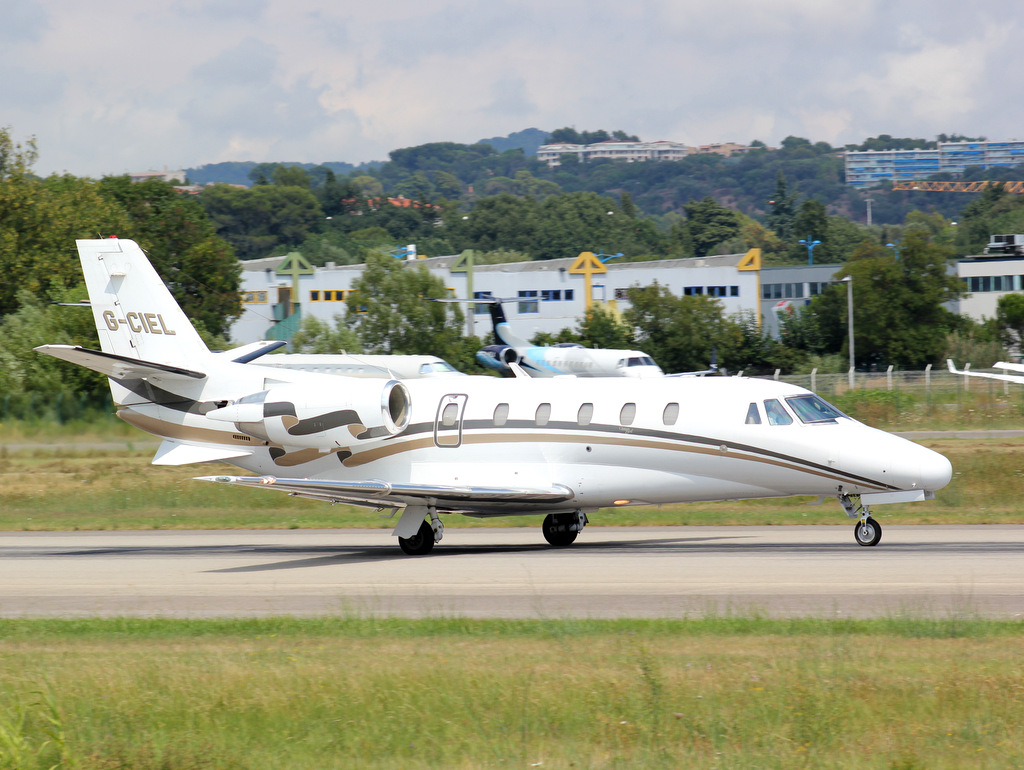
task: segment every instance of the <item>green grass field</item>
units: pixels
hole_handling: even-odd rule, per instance
[[[782,621],[718,617],[677,621],[562,621],[382,620],[350,618],[189,621],[0,621],[0,766],[25,768],[408,768],[412,767],[905,768],[1019,767],[1024,760],[1024,643],[1020,624],[973,620]]]

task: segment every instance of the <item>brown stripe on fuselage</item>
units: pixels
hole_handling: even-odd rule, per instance
[[[724,452],[717,448],[675,444],[668,444],[664,441],[628,437],[588,435],[584,438],[575,435],[547,434],[541,439],[535,434],[526,433],[502,435],[463,433],[462,445],[477,444],[527,443],[542,440],[546,443],[572,443],[669,450],[692,454],[714,455],[756,462],[796,471],[844,483],[851,483],[850,476],[841,472],[831,473],[808,466],[795,457],[791,462],[752,454],[747,451],[730,448]],[[398,441],[355,454],[344,461],[345,467],[355,467],[408,451],[436,446],[431,436],[403,442]],[[894,488],[881,482],[865,479],[856,479],[856,483],[882,490],[889,490]]]
[[[266,442],[234,432],[188,426],[139,414],[129,407],[117,410],[117,416],[126,422],[145,431],[163,438],[167,438],[196,441],[206,443],[225,444],[252,447],[265,446]]]

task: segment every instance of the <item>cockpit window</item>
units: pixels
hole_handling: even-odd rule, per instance
[[[793,419],[777,399],[767,399],[764,403],[769,425],[788,425],[792,423]]]
[[[834,422],[840,417],[846,416],[816,395],[804,395],[802,396],[788,397],[786,400],[797,416],[804,423],[813,423]]]
[[[750,403],[745,420],[745,424],[761,424],[762,422],[758,407],[756,403]]]
[[[634,356],[628,358],[627,365],[628,367],[643,366],[656,366],[654,360],[648,356]]]

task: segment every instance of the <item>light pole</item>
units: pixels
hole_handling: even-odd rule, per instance
[[[822,242],[819,240],[811,240],[809,235],[807,239],[800,239],[799,243],[803,244],[807,247],[808,253],[808,265],[813,265],[813,248]]]
[[[852,276],[846,276],[842,280],[847,286],[848,314],[848,336],[849,360],[848,383],[851,390],[854,386],[854,362],[855,358],[854,347],[853,299],[852,290]]]

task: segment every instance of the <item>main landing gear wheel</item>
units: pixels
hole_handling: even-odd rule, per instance
[[[860,521],[855,526],[855,538],[857,543],[861,546],[875,546],[880,540],[882,532],[881,526],[872,517],[868,517]]]
[[[409,538],[405,538],[399,537],[398,539],[401,550],[408,555],[425,555],[431,552],[435,543],[435,536],[431,523],[424,519],[416,535]]]
[[[543,521],[542,530],[545,539],[551,546],[562,547],[572,544],[578,536],[578,528],[574,526],[576,522],[576,514],[548,514]]]

